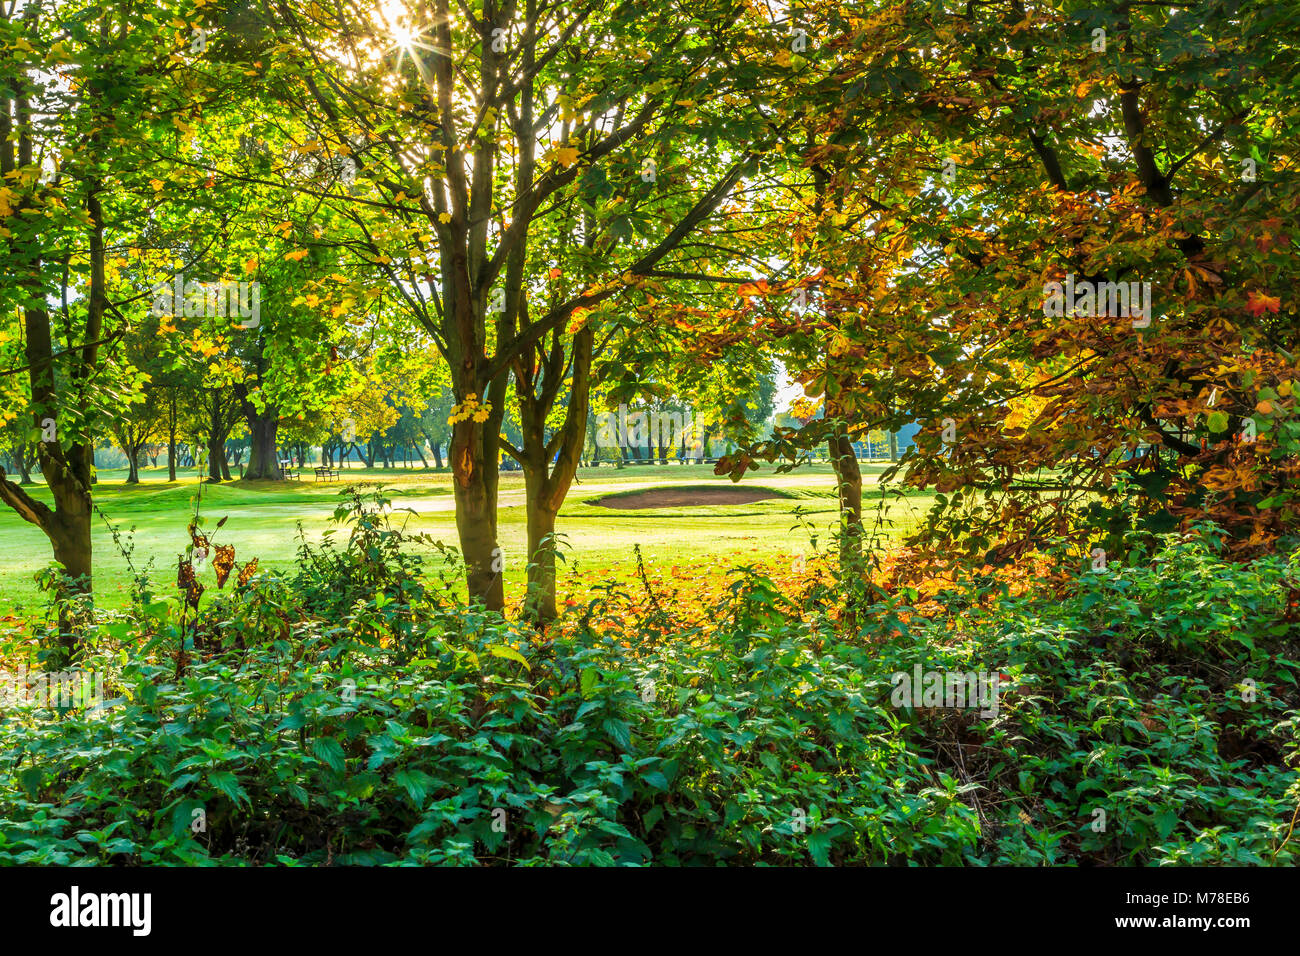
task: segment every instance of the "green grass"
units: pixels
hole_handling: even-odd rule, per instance
[[[764,468],[747,476],[739,487],[771,489],[783,497],[742,505],[616,511],[587,503],[608,495],[670,485],[732,487],[729,478],[714,476],[708,466],[646,465],[615,469],[609,466],[582,469],[556,525],[570,548],[567,567],[579,577],[626,579],[635,571],[634,544],[650,563],[723,567],[810,550],[808,534],[798,528],[797,508],[817,530],[822,547],[838,513],[830,465],[817,465],[783,476]],[[303,481],[200,484],[192,473],[175,483],[166,482],[165,471],[144,470],[139,486],[124,485],[125,471],[101,471],[94,499],[107,520],[97,516],[94,528],[95,584],[99,602],[112,607],[126,603],[131,575],[126,561],[114,544],[107,522],[117,526],[137,568],[149,567],[159,592],[172,588],[176,559],[188,543],[186,532],[200,487],[206,528],[228,516],[215,541],[235,545],[239,563],[257,555],[262,569],[286,569],[295,562],[299,529],[313,542],[327,529],[343,483]],[[425,532],[451,546],[457,545],[450,474],[431,470],[356,469],[343,472],[347,481],[380,481],[391,489],[395,506],[417,512],[405,518],[409,531]],[[0,614],[29,613],[44,602],[33,580],[37,571],[53,562],[46,536],[7,509],[0,509],[0,536],[6,560],[0,566]],[[522,589],[525,541],[522,473],[502,472],[500,492],[500,542],[506,556],[508,590]],[[888,503],[886,512],[896,534],[911,528],[931,503],[931,495],[918,493]],[[864,481],[873,482],[885,466],[864,464]],[[36,497],[49,501],[45,486],[39,483],[28,488]],[[871,511],[876,502],[868,486],[864,507]]]

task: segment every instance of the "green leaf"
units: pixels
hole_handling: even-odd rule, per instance
[[[515,661],[523,665],[526,669],[530,669],[530,666],[525,658],[516,650],[506,645],[489,645],[487,649],[492,655],[497,657]]]
[[[208,775],[208,782],[219,790],[235,803],[251,803],[245,789],[239,784],[234,774],[227,771],[214,771]]]
[[[312,746],[312,750],[318,758],[338,773],[343,773],[345,764],[343,749],[336,739],[327,737],[314,739]]]
[[[428,785],[433,779],[421,771],[412,771],[404,770],[394,774],[393,781],[404,788],[416,806],[421,806],[428,791]]]
[[[815,864],[819,866],[829,866],[829,853],[831,846],[831,838],[829,834],[824,832],[815,831],[807,835],[807,840],[809,852]]]
[[[43,779],[43,772],[41,768],[36,766],[30,766],[20,771],[18,775],[19,781],[28,796],[32,799],[36,799]]]
[[[611,718],[602,722],[602,726],[620,748],[625,751],[631,750],[631,739],[630,728],[627,722]]]
[[[305,714],[300,713],[288,714],[275,728],[276,732],[287,730],[295,730],[304,726],[306,722]]]
[[[1165,809],[1155,814],[1154,819],[1157,831],[1162,840],[1168,837],[1174,830],[1177,826],[1179,822],[1176,812],[1170,809]]]
[[[172,823],[171,834],[176,837],[188,837],[194,832],[192,828],[194,822],[197,818],[193,812],[195,810],[203,810],[204,806],[201,801],[194,799],[187,799],[178,803],[172,812]]]

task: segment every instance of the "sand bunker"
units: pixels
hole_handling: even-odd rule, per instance
[[[659,488],[618,495],[607,496],[591,501],[593,505],[622,510],[633,510],[676,507],[690,507],[747,504],[778,497],[777,493],[767,490],[718,487],[720,488]]]

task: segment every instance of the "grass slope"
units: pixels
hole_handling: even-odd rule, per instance
[[[118,528],[137,568],[151,567],[159,590],[173,582],[176,557],[187,545],[186,528],[194,512],[196,493],[202,492],[201,511],[210,529],[221,516],[229,517],[216,540],[235,544],[240,562],[257,555],[261,568],[289,568],[295,561],[299,530],[314,542],[325,531],[347,481],[375,481],[391,488],[395,506],[413,509],[406,530],[426,533],[454,547],[457,542],[450,474],[428,470],[353,469],[340,484],[305,481],[200,484],[193,475],[170,484],[163,473],[146,470],[139,486],[124,485],[125,472],[101,471],[95,499],[104,516],[94,523],[95,583],[101,603],[118,607],[125,602],[132,573],[112,539],[109,522]],[[635,572],[634,546],[639,544],[646,559],[718,569],[810,550],[808,535],[798,528],[797,511],[818,530],[821,544],[836,520],[837,506],[830,466],[819,465],[781,476],[765,468],[739,485],[767,489],[782,497],[743,505],[617,510],[588,503],[605,496],[660,487],[735,487],[728,478],[713,476],[707,466],[651,466],[583,468],[556,525],[568,547],[569,588],[606,576],[625,581]],[[7,560],[0,567],[0,614],[23,613],[42,603],[33,575],[53,561],[47,540],[41,532],[5,508],[0,511],[0,540]],[[507,559],[507,590],[519,594],[524,578],[525,522],[523,477],[519,472],[502,472],[500,492],[500,540]],[[914,494],[884,502],[896,534],[911,528],[932,502],[928,494]],[[872,483],[885,466],[864,464],[864,479]],[[49,501],[43,484],[31,486],[33,495]],[[868,488],[866,507],[879,501]]]

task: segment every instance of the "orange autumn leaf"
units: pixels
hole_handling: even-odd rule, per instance
[[[1252,290],[1249,294],[1246,307],[1253,317],[1259,317],[1265,310],[1275,313],[1279,311],[1281,303],[1280,297],[1270,296],[1265,293]]]

